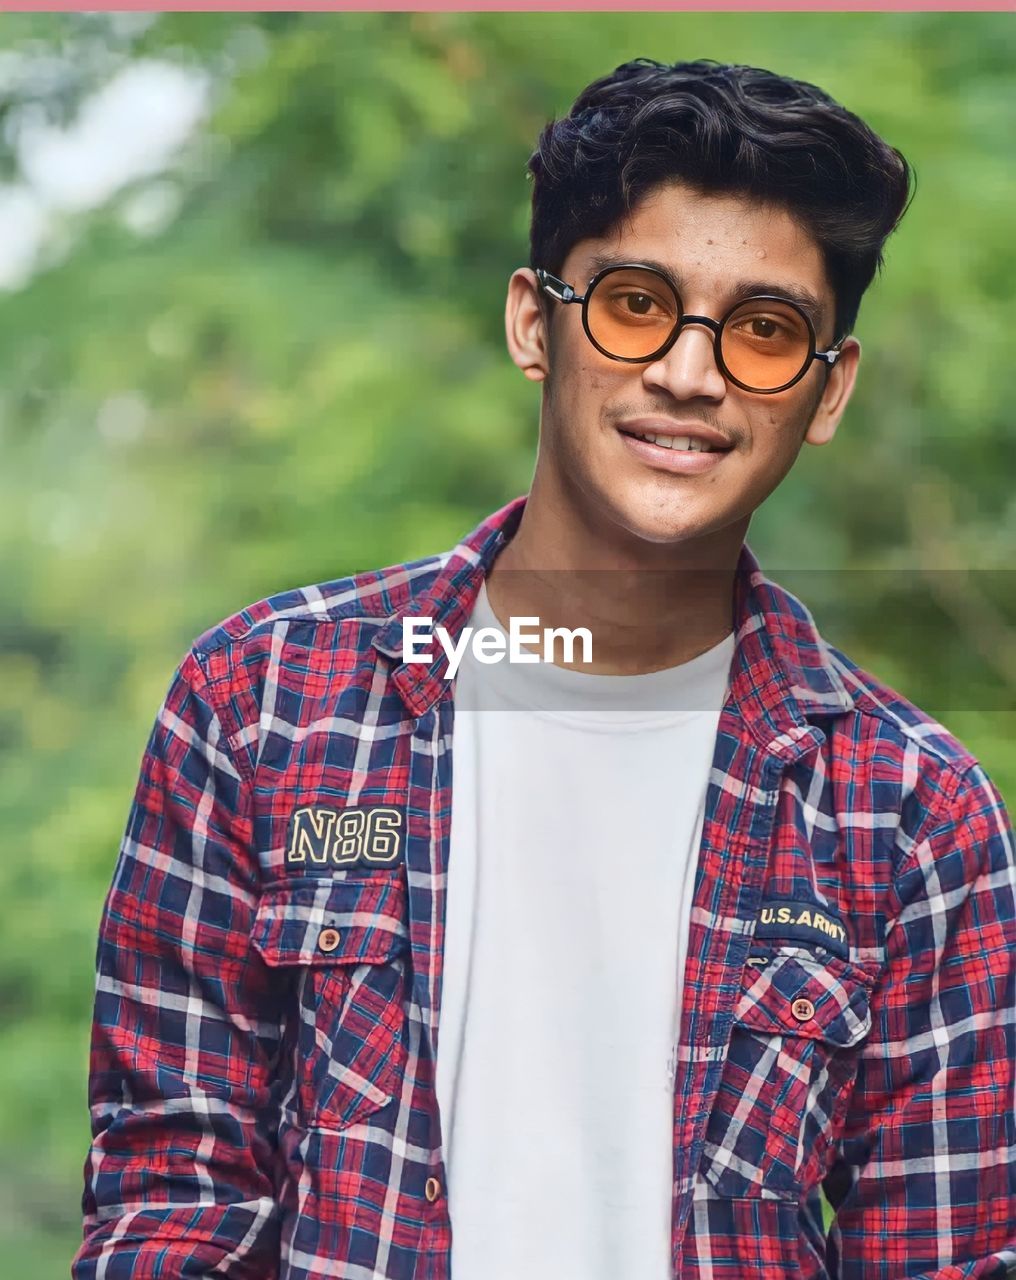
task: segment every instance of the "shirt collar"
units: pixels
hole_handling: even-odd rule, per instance
[[[730,696],[750,732],[762,746],[778,755],[795,756],[817,739],[810,726],[810,719],[847,713],[855,704],[807,607],[793,595],[765,577],[747,543],[741,549],[735,577],[732,620],[737,644],[731,667]],[[440,645],[433,645],[434,658],[427,664],[402,663],[402,618],[427,617],[455,638],[467,623],[481,585],[495,559],[517,529],[527,500],[523,495],[490,516],[455,548],[427,587],[388,618],[373,640],[374,646],[397,661],[392,678],[411,712],[421,714],[448,692],[451,683],[444,679],[448,659]]]

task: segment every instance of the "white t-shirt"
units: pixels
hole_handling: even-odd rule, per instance
[[[673,1071],[689,916],[708,774],[735,641],[732,633],[711,650],[676,668],[634,676],[595,676],[546,663],[481,665],[468,651],[456,678],[452,808],[443,981],[436,1074],[449,1200],[454,1280],[670,1280],[673,1145]],[[470,623],[501,628],[483,590]]]

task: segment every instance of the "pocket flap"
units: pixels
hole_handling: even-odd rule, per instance
[[[358,878],[301,879],[299,884],[270,885],[263,893],[254,920],[252,944],[270,966],[300,965],[329,966],[340,964],[381,963],[409,947],[405,884],[401,869]]]
[[[829,954],[819,957],[800,948],[754,950],[751,959],[765,960],[764,964],[753,966],[749,960],[744,970],[741,995],[734,1012],[735,1022],[760,1033],[801,1036],[845,1047],[853,1045],[868,1035],[871,1025],[870,998],[871,979],[849,963]]]

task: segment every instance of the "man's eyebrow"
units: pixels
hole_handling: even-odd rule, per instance
[[[820,327],[823,314],[822,302],[810,291],[802,286],[775,283],[770,281],[739,281],[730,292],[728,305],[732,306],[752,296],[764,295],[775,296],[795,303],[807,314],[816,330]]]
[[[590,277],[610,268],[628,265],[641,265],[653,268],[669,280],[676,290],[680,282],[673,272],[666,264],[650,258],[638,258],[637,262],[629,257],[625,257],[614,254],[601,252],[593,256],[589,261]]]
[[[730,290],[724,300],[724,310],[752,296],[764,295],[775,296],[796,303],[807,315],[816,329],[820,328],[823,316],[822,302],[809,290],[803,286],[762,280],[743,280],[737,282]],[[598,253],[589,260],[590,274],[594,275],[606,269],[627,264],[632,260],[609,253]],[[651,258],[639,258],[641,264],[655,269],[667,279],[678,293],[682,292],[682,281],[667,264]]]

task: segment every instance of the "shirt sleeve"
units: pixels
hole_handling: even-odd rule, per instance
[[[1016,877],[1012,828],[1001,797],[978,764],[961,776],[947,810],[905,855],[896,878],[896,914],[888,929],[886,970],[872,1000],[873,1021],[846,1120],[840,1158],[826,1179],[825,1191],[837,1215],[827,1241],[831,1275],[842,1280],[960,1280],[1016,1276],[1016,915],[1014,904]]]
[[[233,1280],[274,1280],[278,1273],[278,1230],[272,1171],[277,1143],[277,1093],[271,1086],[281,1039],[280,1000],[250,944],[259,877],[251,852],[250,779],[240,774],[198,657],[192,652],[178,668],[149,738],[124,839],[100,923],[88,1093],[92,1140],[85,1165],[84,1240],[72,1263],[72,1280],[205,1280],[212,1275]]]

